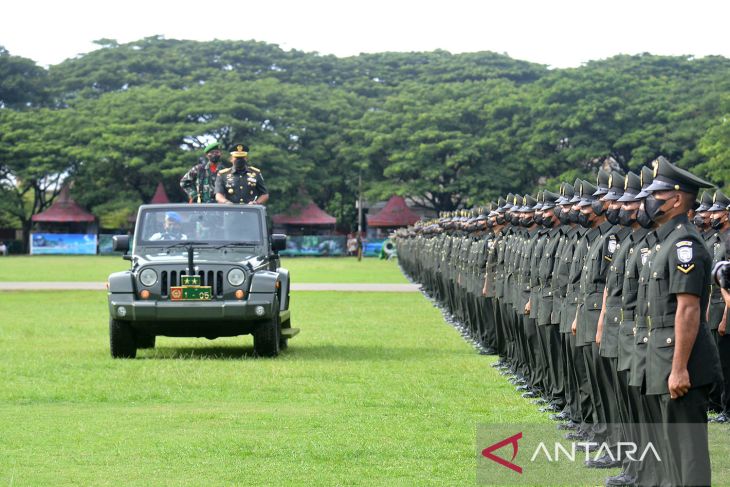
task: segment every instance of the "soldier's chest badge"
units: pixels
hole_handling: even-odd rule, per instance
[[[643,267],[646,264],[648,257],[650,253],[651,252],[649,248],[643,248],[640,250],[641,256],[641,261]]]
[[[676,244],[677,252],[677,257],[679,264],[677,265],[677,269],[686,274],[693,270],[696,264],[692,263],[693,257],[693,243],[690,241],[681,241]]]
[[[608,249],[609,253],[613,254],[615,251],[617,247],[617,238],[613,235],[609,237],[608,245]]]

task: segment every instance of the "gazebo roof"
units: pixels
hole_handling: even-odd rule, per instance
[[[295,203],[289,209],[288,213],[273,215],[272,219],[275,224],[294,225],[335,225],[336,219],[317,206],[312,200],[307,205],[303,206]]]
[[[50,207],[44,211],[33,216],[31,221],[36,222],[70,223],[73,222],[93,222],[96,220],[95,216],[85,210],[76,203],[69,195],[67,186],[64,186],[60,193]]]
[[[163,183],[159,182],[155,192],[150,202],[152,204],[161,204],[170,203],[169,199],[164,188]]]
[[[404,198],[400,196],[392,196],[388,201],[381,211],[371,215],[367,215],[368,226],[373,227],[389,227],[406,226],[414,224],[420,217],[409,208],[406,203]]]

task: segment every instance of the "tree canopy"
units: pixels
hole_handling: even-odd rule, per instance
[[[251,163],[262,170],[272,196],[270,205],[274,213],[307,196],[334,215],[343,230],[354,226],[358,179],[371,200],[398,194],[412,197],[438,211],[479,204],[510,191],[521,193],[556,184],[561,177],[590,174],[607,157],[626,170],[635,169],[661,154],[723,187],[730,168],[730,60],[720,57],[619,56],[570,69],[553,69],[490,52],[452,54],[445,51],[365,54],[344,58],[290,50],[258,41],[183,41],[152,37],[125,44],[109,39],[98,40],[99,49],[45,69],[0,49],[0,223],[19,222],[26,228],[31,215],[46,208],[56,193],[59,180],[73,181],[72,197],[101,217],[103,227],[120,227],[136,206],[149,200],[160,181],[173,200],[183,201],[178,179],[203,156],[202,147],[215,138],[227,146],[240,142],[250,145]]]

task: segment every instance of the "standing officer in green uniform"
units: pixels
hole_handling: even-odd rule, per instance
[[[180,183],[181,188],[185,191],[188,196],[189,203],[212,203],[216,202],[215,195],[215,183],[221,154],[220,145],[217,141],[206,146],[204,150],[208,162],[198,164],[192,168],[181,178]]]
[[[709,238],[708,233],[712,233],[710,223],[710,215],[709,209],[713,204],[713,193],[710,191],[704,191],[700,199],[700,204],[698,208],[696,208],[693,222],[706,240]]]
[[[539,303],[536,315],[538,333],[543,347],[543,354],[547,363],[547,379],[548,387],[545,391],[549,404],[546,409],[561,411],[565,404],[562,376],[560,335],[557,322],[552,320],[554,306],[553,291],[553,275],[552,271],[556,261],[558,248],[565,229],[560,225],[555,213],[556,205],[559,195],[546,190],[542,195],[540,222],[545,229],[544,244],[540,257],[534,264],[537,270],[538,290],[537,295]]]
[[[730,336],[726,335],[727,327],[727,308],[723,299],[720,288],[713,280],[711,288],[709,307],[707,311],[708,324],[718,349],[723,376],[723,382],[717,384],[711,392],[710,399],[711,405],[719,414],[715,417],[711,418],[709,422],[726,423],[730,421],[730,372]],[[708,247],[713,257],[713,268],[716,263],[725,259],[725,242],[730,232],[730,223],[728,219],[728,207],[730,207],[730,199],[720,191],[716,191],[713,204],[708,211],[711,215],[710,226],[716,232],[712,240],[708,242]]]
[[[231,159],[232,167],[220,170],[215,184],[215,198],[218,203],[235,204],[264,204],[268,201],[269,197],[263,178],[259,169],[248,165],[248,147],[242,144],[236,144],[234,149],[231,153]]]
[[[707,430],[707,415],[709,391],[713,383],[720,379],[719,357],[702,310],[706,309],[709,298],[711,257],[697,228],[688,221],[687,212],[692,209],[699,189],[711,187],[711,184],[672,164],[661,156],[654,164],[654,180],[646,190],[649,194],[645,202],[646,213],[658,226],[656,230],[657,243],[642,272],[642,277],[648,279],[647,300],[647,321],[648,331],[646,369],[646,395],[658,395],[664,439],[669,457],[663,461],[664,473],[673,485],[712,485]]]
[[[649,231],[638,224],[637,215],[641,201],[637,196],[642,190],[640,177],[631,171],[626,177],[623,194],[618,200],[622,205],[619,215],[619,224],[631,230],[631,234],[620,243],[607,276],[603,321],[600,333],[600,349],[602,356],[613,357],[615,352],[616,359],[612,360],[617,408],[621,425],[629,425],[640,423],[639,409],[641,405],[641,397],[639,388],[629,387],[629,372],[631,357],[634,347],[634,319],[639,281],[637,263],[644,240]],[[606,485],[633,485],[636,480],[638,466],[636,462],[626,458],[623,462],[623,470],[620,474],[606,479]],[[640,438],[634,427],[626,426],[622,429],[623,441],[633,441],[638,445]]]

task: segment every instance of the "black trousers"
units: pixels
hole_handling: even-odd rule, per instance
[[[710,386],[691,388],[686,395],[676,399],[671,399],[669,394],[659,395],[659,400],[663,430],[669,456],[668,461],[663,462],[665,466],[665,473],[671,475],[670,480],[671,485],[696,486],[711,486],[711,470],[708,440],[707,419]]]

